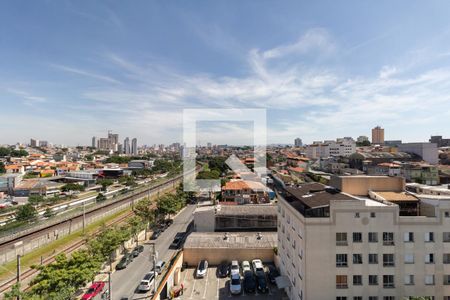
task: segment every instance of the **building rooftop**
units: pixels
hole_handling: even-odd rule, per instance
[[[248,204],[249,205],[227,205],[221,206],[223,205],[218,205],[216,211],[216,215],[220,216],[223,215],[238,215],[236,216],[245,215],[277,215],[277,206],[273,205]]]
[[[277,246],[277,232],[264,232],[260,233],[260,239],[258,239],[258,233],[254,232],[233,232],[229,233],[207,232],[193,232],[188,236],[184,245],[184,248],[209,248],[213,249],[222,248],[254,249],[269,248],[273,248]]]
[[[401,201],[408,202],[418,202],[419,200],[418,198],[411,194],[403,192],[373,192],[378,195],[387,201],[398,202],[403,202]]]
[[[295,200],[291,201],[291,205],[296,209],[300,209],[306,206],[306,209],[321,207],[325,206],[329,206],[331,200],[357,200],[349,195],[341,193],[337,190],[319,183],[308,183],[295,187],[286,187],[286,191],[291,195],[292,195]]]

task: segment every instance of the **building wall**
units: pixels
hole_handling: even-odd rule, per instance
[[[419,155],[425,161],[431,164],[438,164],[439,160],[438,156],[438,152],[437,145],[433,143],[405,143],[399,145],[399,151],[410,153],[413,153]]]
[[[291,299],[300,299],[300,292],[304,299],[334,299],[338,296],[344,296],[351,300],[355,296],[362,296],[364,300],[371,296],[376,296],[380,299],[385,296],[395,296],[397,300],[409,296],[435,296],[437,300],[450,295],[450,285],[444,285],[444,275],[450,275],[450,264],[442,262],[444,253],[450,255],[450,242],[443,242],[443,232],[450,232],[450,217],[445,217],[445,212],[450,213],[450,202],[441,203],[437,210],[437,217],[399,217],[397,205],[379,206],[366,206],[364,201],[355,200],[331,202],[330,218],[304,218],[284,200],[280,199],[278,203],[280,207],[278,239],[281,273],[289,277],[294,286],[288,293]],[[336,288],[336,275],[347,275],[348,288]],[[347,254],[347,267],[336,267],[336,254]],[[383,288],[383,275],[394,275],[394,288]],[[383,232],[392,232],[394,236],[394,245],[383,245]],[[347,245],[336,245],[336,233],[347,233]],[[394,266],[383,266],[383,254],[394,254]],[[368,264],[368,253],[378,254],[378,264]],[[373,243],[368,241],[368,232],[377,232],[379,242]],[[378,285],[368,285],[368,275],[378,275]],[[362,264],[353,264],[352,254],[362,254]],[[353,285],[352,275],[362,275],[362,285]],[[404,285],[405,275],[414,275],[414,285]],[[414,232],[414,242],[404,242],[404,234]],[[354,232],[362,233],[362,242],[353,242],[352,237]],[[434,275],[434,285],[425,284],[425,275]],[[434,232],[434,242],[426,242],[424,236],[430,232]],[[424,257],[429,254],[434,254],[434,263],[426,263]],[[414,263],[405,263],[406,254],[413,254]],[[302,260],[298,255],[303,251]],[[294,250],[293,239],[296,245]],[[302,238],[298,237],[300,231]]]
[[[204,208],[197,209],[194,214],[194,230],[200,232],[214,232],[215,230],[215,211],[214,207],[209,207],[208,209]]]
[[[246,260],[250,261],[257,258],[262,260],[264,262],[274,262],[274,249],[270,248],[245,249],[239,248],[240,249],[228,248],[217,248],[213,249],[207,248],[183,248],[184,262],[193,267],[198,265],[199,261],[203,259],[206,259],[210,265],[219,265],[222,261],[226,261],[231,262],[232,260],[236,260],[241,261]]]
[[[348,194],[365,196],[369,194],[369,190],[378,191],[403,191],[405,187],[405,182],[404,178],[400,177],[376,176],[333,176],[330,181],[330,185],[337,188],[343,192]]]

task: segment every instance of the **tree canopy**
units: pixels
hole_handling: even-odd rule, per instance
[[[34,220],[37,216],[37,211],[32,204],[29,203],[18,207],[16,211],[16,220],[19,221],[27,221]]]

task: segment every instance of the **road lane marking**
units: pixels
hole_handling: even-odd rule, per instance
[[[217,279],[217,298],[219,298],[220,283],[220,279],[218,277]]]
[[[204,290],[203,297],[202,299],[206,299],[206,294],[208,285],[208,281],[209,269],[207,269],[206,274],[206,279],[205,277],[206,281]]]

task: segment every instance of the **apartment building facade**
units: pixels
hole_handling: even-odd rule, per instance
[[[374,300],[383,300],[404,299],[411,296],[428,296],[445,300],[450,299],[450,201],[442,201],[434,205],[428,215],[412,216],[401,216],[397,205],[392,203],[347,195],[333,191],[321,190],[317,187],[296,194],[287,192],[278,202],[278,249],[281,275],[289,277],[292,286],[286,289],[291,300],[305,299]]]
[[[314,144],[306,146],[305,151],[307,157],[313,159],[330,157],[331,156],[338,157],[342,156],[347,157],[356,152],[356,143],[353,139],[349,138],[340,138],[335,141],[314,142]]]

